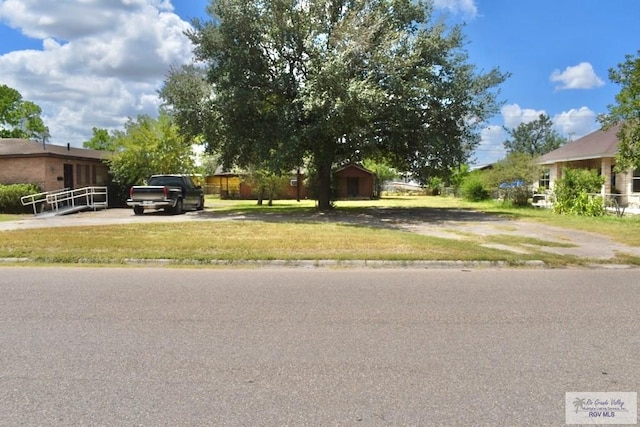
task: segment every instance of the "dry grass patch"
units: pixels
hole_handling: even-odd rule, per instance
[[[463,242],[413,234],[408,232],[336,223],[280,223],[253,221],[202,222],[132,224],[109,226],[22,230],[3,232],[0,248],[0,257],[24,257],[44,262],[95,262],[116,263],[131,259],[159,259],[208,261],[217,260],[320,260],[324,259],[339,260],[480,260],[517,262],[513,255],[501,251]]]

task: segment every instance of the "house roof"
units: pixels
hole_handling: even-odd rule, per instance
[[[0,138],[0,157],[36,157],[40,156],[63,157],[71,157],[85,159],[103,160],[111,156],[111,152],[89,149],[79,148],[50,144],[45,144],[29,140],[12,138]]]
[[[601,158],[615,157],[617,151],[618,141],[617,135],[619,131],[620,125],[612,127],[605,131],[601,130],[596,131],[574,141],[568,143],[555,150],[548,153],[542,156],[538,159],[538,164],[547,165],[555,163],[590,159]]]

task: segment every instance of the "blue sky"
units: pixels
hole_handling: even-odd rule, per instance
[[[169,67],[189,62],[191,58],[191,45],[183,34],[192,18],[206,18],[207,0],[98,0],[91,2],[71,0],[0,0],[0,82],[21,91],[24,98],[35,102],[43,108],[43,116],[52,133],[51,143],[79,145],[90,137],[92,127],[120,129],[127,118],[142,114],[155,114],[160,103],[156,93]],[[501,86],[500,100],[504,102],[503,109],[488,122],[482,131],[482,142],[474,156],[476,164],[488,163],[504,157],[502,143],[507,135],[502,126],[513,128],[544,113],[550,116],[561,134],[574,139],[597,129],[596,114],[605,113],[620,88],[609,82],[607,70],[623,61],[626,54],[636,55],[640,48],[640,32],[637,28],[640,6],[639,0],[536,0],[434,0],[437,13],[451,23],[463,24],[470,61],[484,71],[496,67],[513,75]]]

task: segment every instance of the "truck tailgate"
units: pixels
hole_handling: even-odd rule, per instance
[[[161,186],[133,186],[131,193],[131,201],[162,201],[166,199],[165,187]]]

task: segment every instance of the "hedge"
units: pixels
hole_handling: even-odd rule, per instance
[[[19,184],[1,185],[0,183],[0,213],[15,214],[33,212],[33,208],[30,206],[23,206],[21,202],[21,197],[41,192],[40,188],[36,185],[32,184]]]

